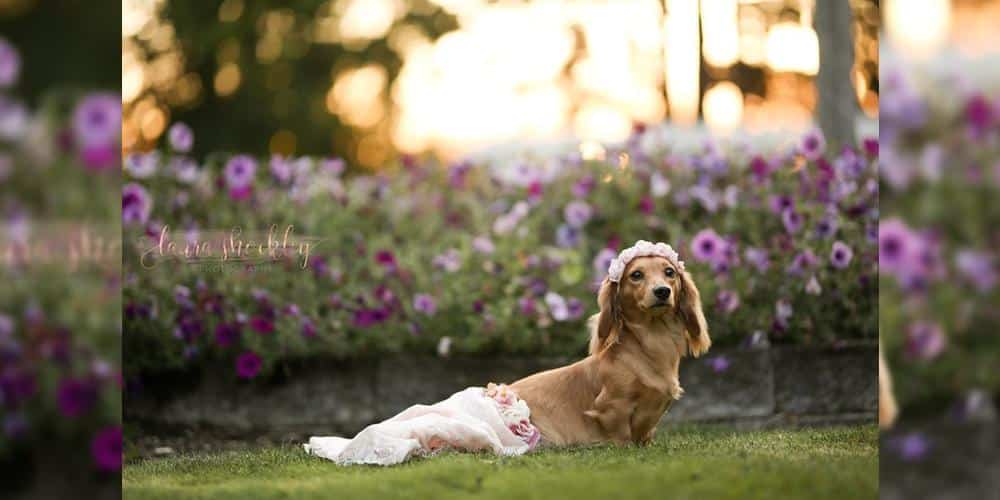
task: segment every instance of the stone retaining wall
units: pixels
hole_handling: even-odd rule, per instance
[[[446,359],[418,356],[393,356],[371,361],[311,363],[291,369],[283,381],[260,384],[234,384],[231,374],[205,375],[191,385],[166,397],[161,391],[148,390],[126,398],[125,419],[168,427],[214,429],[229,435],[263,435],[353,434],[371,423],[387,418],[415,403],[434,403],[465,387],[483,385],[489,381],[510,382],[534,372],[567,364],[569,359],[515,357]],[[715,350],[708,359],[684,360],[681,369],[681,383],[687,393],[673,407],[661,425],[685,422],[723,422],[752,427],[874,422],[878,406],[876,345],[855,345],[837,348],[810,348],[786,346],[755,350]],[[721,355],[731,362],[726,370],[717,374],[708,360]]]

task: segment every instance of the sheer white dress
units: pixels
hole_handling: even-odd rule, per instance
[[[490,451],[499,455],[521,455],[533,449],[540,439],[540,433],[530,422],[530,411],[526,403],[505,385],[491,384],[486,387],[471,387],[454,394],[444,401],[431,405],[414,405],[388,420],[368,426],[352,439],[340,437],[311,437],[304,447],[307,452],[343,465],[365,464],[392,465],[403,462],[414,456],[425,456],[444,449],[463,451]]]

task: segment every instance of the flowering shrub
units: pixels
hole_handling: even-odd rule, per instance
[[[971,82],[965,76],[967,68],[959,64],[953,73],[943,74],[930,68],[904,70],[891,66],[886,73],[880,127],[883,146],[880,161],[884,215],[879,229],[880,289],[880,325],[902,403],[947,401],[959,393],[958,412],[967,414],[970,402],[989,400],[982,395],[1000,390],[1000,372],[996,366],[1000,353],[1000,337],[995,333],[997,289],[996,251],[1000,213],[995,202],[1000,186],[1000,90]]]
[[[127,156],[122,204],[126,246],[124,301],[126,369],[130,375],[220,363],[233,367],[233,377],[253,378],[287,359],[315,356],[353,357],[392,352],[581,354],[586,346],[585,318],[596,311],[595,291],[617,252],[639,239],[668,242],[678,251],[700,287],[716,343],[835,342],[876,337],[877,141],[865,141],[863,149],[832,148],[815,131],[784,150],[753,152],[747,144],[709,144],[690,154],[657,141],[654,133],[639,127],[625,145],[607,149],[604,160],[583,160],[577,155],[444,165],[407,156],[378,173],[349,171],[341,160],[216,154],[199,161],[184,154],[174,138],[174,130],[190,131],[176,123],[165,149]],[[266,246],[269,258],[238,261],[200,255],[203,245],[221,235],[226,242],[252,240]],[[279,244],[290,225],[299,239],[287,248]],[[306,253],[300,244],[314,242]]]
[[[90,455],[95,470],[115,473],[121,468],[121,426],[120,323],[121,305],[118,207],[121,107],[119,96],[105,93],[74,93],[49,95],[32,111],[15,93],[22,67],[18,50],[0,37],[0,282],[0,421],[0,457],[19,456],[42,442],[50,445],[40,453],[53,453],[51,443],[58,439],[58,453],[71,462]]]

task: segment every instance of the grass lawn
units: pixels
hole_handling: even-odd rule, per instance
[[[123,472],[123,496],[126,500],[198,498],[211,499],[329,498],[336,499],[375,498],[426,499],[472,498],[497,499],[569,499],[656,498],[685,499],[806,498],[812,500],[877,498],[879,485],[878,432],[874,425],[826,429],[741,431],[710,427],[682,427],[660,432],[654,444],[644,448],[599,446],[573,449],[545,449],[520,457],[497,457],[492,455],[449,453],[392,467],[339,467],[331,462],[306,455],[301,448],[292,446],[202,455],[182,455],[127,464]]]

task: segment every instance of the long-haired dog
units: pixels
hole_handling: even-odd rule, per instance
[[[659,420],[683,393],[678,376],[680,360],[687,355],[698,357],[709,349],[711,342],[698,290],[693,280],[671,249],[672,258],[656,255],[639,256],[625,262],[615,275],[604,280],[598,294],[599,313],[591,317],[588,324],[591,332],[588,357],[571,365],[535,374],[515,382],[511,387],[531,408],[531,420],[539,429],[545,442],[556,445],[608,442],[647,444],[652,438]]]

